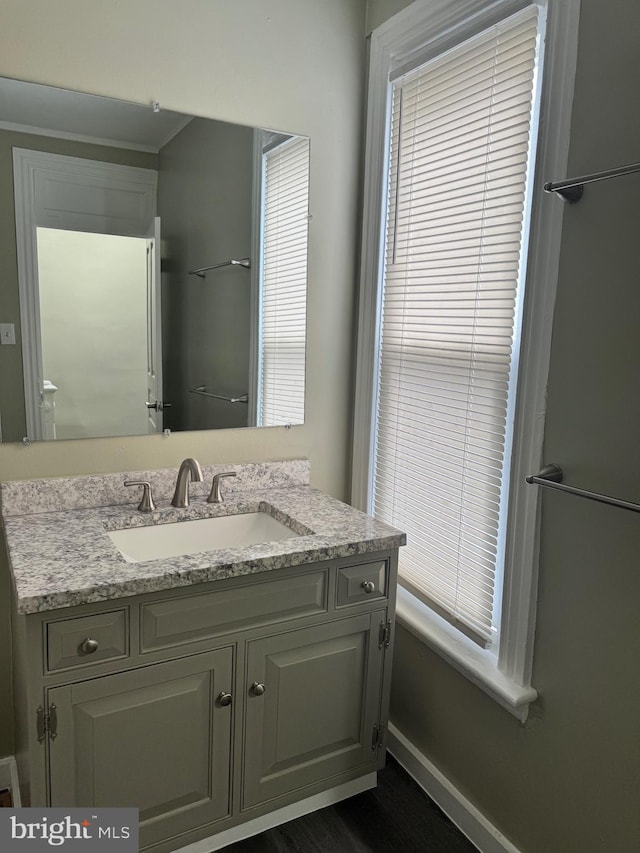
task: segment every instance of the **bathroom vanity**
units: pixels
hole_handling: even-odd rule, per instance
[[[175,510],[166,499],[176,471],[135,473],[153,484],[158,510],[139,513],[122,483],[130,474],[10,483],[2,485],[3,517],[15,592],[14,622],[17,753],[24,801],[34,806],[134,806],[140,809],[140,848],[168,852],[213,835],[209,849],[374,785],[375,771],[383,765],[389,695],[397,557],[405,535],[309,487],[307,462],[206,467],[204,484],[193,484],[191,505]],[[142,560],[125,557],[108,533],[137,528],[175,525],[181,536],[195,520],[264,512],[288,531],[281,539]],[[203,497],[214,473],[233,469],[237,476],[226,484],[223,504],[208,504]]]

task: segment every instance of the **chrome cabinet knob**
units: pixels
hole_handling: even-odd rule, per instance
[[[251,690],[255,696],[260,696],[265,693],[266,687],[263,683],[255,682],[251,685]]]
[[[369,594],[375,591],[375,583],[371,581],[366,581],[366,580],[362,582],[361,586],[365,593]]]
[[[218,699],[219,704],[224,707],[228,706],[232,704],[232,695],[223,691],[219,694]]]
[[[99,646],[98,641],[92,638],[86,638],[81,645],[81,650],[86,654],[90,654],[94,653],[98,650]]]

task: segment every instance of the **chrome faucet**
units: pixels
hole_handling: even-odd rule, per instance
[[[181,464],[178,473],[174,495],[171,504],[175,507],[183,508],[189,506],[189,484],[191,481],[198,482],[203,482],[203,476],[200,464],[193,458],[185,458]]]

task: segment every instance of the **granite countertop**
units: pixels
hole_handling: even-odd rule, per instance
[[[339,557],[347,557],[397,547],[405,543],[405,534],[297,480],[281,482],[272,477],[273,485],[260,488],[266,484],[249,477],[243,487],[228,495],[223,504],[208,504],[204,495],[196,496],[186,509],[176,509],[166,500],[157,501],[157,510],[152,513],[137,512],[135,504],[64,508],[59,511],[32,512],[17,515],[17,509],[3,505],[3,519],[18,613],[27,614],[118,598],[272,570]],[[110,530],[264,510],[298,533],[297,537],[275,542],[205,552],[135,563],[127,562],[108,536]]]

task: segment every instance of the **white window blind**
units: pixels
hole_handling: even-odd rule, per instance
[[[259,399],[259,422],[263,425],[298,424],[304,422],[306,285],[307,260],[309,158],[309,138],[295,137],[265,152],[263,156],[264,182],[263,257],[260,344]]]
[[[376,417],[373,486],[373,513],[407,532],[409,545],[401,550],[400,583],[476,639],[486,644],[497,629],[494,600],[499,582],[510,447],[510,426],[517,357],[519,293],[538,41],[537,8],[532,6],[409,72],[394,82]]]

